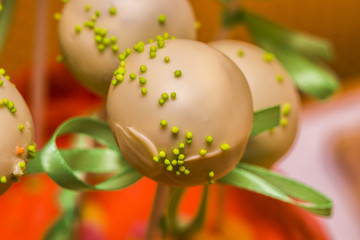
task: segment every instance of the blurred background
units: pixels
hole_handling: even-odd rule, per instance
[[[329,40],[334,47],[335,57],[330,66],[338,76],[342,85],[340,90],[330,99],[320,101],[303,96],[303,114],[297,142],[290,153],[276,167],[278,171],[315,187],[332,198],[335,206],[334,215],[328,219],[319,219],[291,206],[248,192],[228,187],[225,202],[226,217],[223,221],[221,230],[214,226],[216,201],[210,201],[207,230],[197,235],[198,239],[358,239],[360,218],[359,204],[360,196],[360,63],[360,2],[356,0],[339,1],[335,0],[245,0],[241,3],[247,8],[273,21],[293,30],[309,33]],[[81,200],[80,239],[138,239],[143,236],[150,210],[155,185],[151,180],[144,179],[129,188],[118,192],[96,193],[85,194]],[[40,142],[46,141],[51,135],[59,124],[69,117],[88,114],[101,107],[102,100],[85,89],[75,81],[64,65],[55,61],[60,52],[57,37],[57,23],[54,19],[54,13],[60,11],[63,4],[59,1],[48,1],[46,61],[44,89],[44,105],[42,130],[37,137]],[[1,220],[0,239],[37,239],[41,239],[61,213],[57,200],[59,189],[46,175],[36,177],[26,177],[0,198]],[[31,79],[34,56],[36,7],[35,1],[17,0],[15,9],[5,44],[0,56],[0,67],[5,68],[32,109]],[[222,8],[216,0],[191,0],[197,19],[202,23],[197,35],[200,41],[209,42],[216,38],[220,28]],[[185,218],[193,213],[197,207],[190,203],[197,203],[199,196],[198,188],[190,189],[192,198],[188,192],[182,212]],[[229,38],[248,41],[252,41],[251,37],[242,25],[229,30]],[[211,194],[215,194],[219,190],[215,185],[211,190]],[[26,238],[22,234],[27,233]]]

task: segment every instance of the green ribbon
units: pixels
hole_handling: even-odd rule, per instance
[[[27,173],[38,173],[43,170],[59,185],[64,188],[72,190],[115,190],[124,188],[134,183],[143,176],[133,169],[125,160],[122,156],[118,148],[115,140],[109,127],[105,122],[91,118],[73,118],[62,124],[56,131],[53,136],[43,150],[38,154],[36,158],[29,162],[27,169]],[[61,136],[70,133],[86,134],[99,143],[103,144],[107,148],[89,149],[81,149],[59,150],[56,145],[56,139]],[[97,173],[117,172],[116,174],[105,181],[94,186],[87,183],[78,176],[78,172]]]
[[[330,216],[332,211],[332,202],[329,198],[312,188],[296,181],[275,173],[267,169],[244,163],[240,163],[234,170],[224,177],[218,180],[218,182],[228,184],[267,196],[299,207],[320,216]]]
[[[16,0],[3,0],[3,8],[1,12],[0,10],[0,54],[1,52],[6,39],[8,30],[10,26],[11,19],[14,11],[13,11],[15,6]]]
[[[261,133],[262,132],[278,126],[280,121],[280,105],[276,105],[278,106],[275,106],[264,109],[254,112],[253,126],[251,134],[251,136],[254,136]]]

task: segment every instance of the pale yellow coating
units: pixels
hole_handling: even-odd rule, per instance
[[[290,77],[286,71],[282,66],[275,58],[268,62],[271,57],[267,59],[266,55],[271,56],[264,50],[252,44],[244,42],[231,40],[226,40],[209,43],[212,46],[219,50],[233,60],[245,75],[250,87],[254,106],[254,111],[260,110],[275,105],[283,105],[290,102],[290,112],[287,114],[281,114],[281,119],[287,119],[287,125],[277,127],[271,131],[267,131],[251,138],[247,147],[242,161],[248,162],[266,167],[270,167],[286,153],[292,145],[295,139],[297,131],[300,106],[298,94]]]
[[[171,40],[166,42],[165,47],[157,51],[157,56],[154,60],[149,57],[149,45],[145,46],[145,53],[131,55],[127,60],[125,80],[109,90],[107,106],[110,126],[115,134],[120,150],[126,159],[134,168],[147,177],[164,184],[183,187],[209,183],[209,172],[213,171],[215,180],[229,173],[241,159],[252,128],[253,113],[250,91],[245,78],[241,72],[233,62],[221,53],[203,43],[189,40]],[[185,149],[179,151],[185,155],[184,167],[191,172],[187,175],[183,173],[176,175],[176,166],[172,172],[167,171],[163,158],[157,163],[153,163],[153,157],[158,156],[160,151],[165,151],[169,160],[177,159],[173,153],[173,149],[178,147],[181,142],[185,144]],[[130,80],[130,73],[135,73],[137,77],[144,76],[147,80],[146,87],[148,91],[146,95],[141,94],[141,86],[137,80]],[[170,98],[161,106],[158,101],[162,94],[176,92],[176,98]],[[192,144],[186,143],[186,132],[192,132]],[[139,68],[142,64],[148,68],[142,75]],[[226,151],[221,150],[222,144],[227,144],[231,147]],[[175,126],[179,128],[179,132],[175,134],[170,131]],[[182,71],[180,77],[175,77],[174,72],[178,70]],[[205,139],[212,135],[213,141],[209,144]],[[167,120],[167,126],[161,126],[161,120]],[[205,156],[199,156],[202,149],[206,150]],[[167,55],[170,59],[168,63],[163,60]]]
[[[7,183],[0,183],[0,195],[6,191],[10,187],[13,182],[11,177],[20,177],[26,168],[22,169],[19,166],[20,162],[27,162],[28,160],[27,153],[28,155],[27,147],[31,144],[33,144],[33,122],[28,108],[24,100],[16,88],[7,80],[4,77],[0,76],[0,80],[4,82],[0,89],[0,102],[3,98],[13,102],[17,110],[14,114],[10,112],[7,106],[0,106],[0,121],[1,119],[0,128],[0,177],[6,177]],[[20,155],[17,154],[17,148],[20,147],[24,149],[24,153]],[[25,126],[22,131],[18,128],[21,124]]]
[[[155,39],[157,35],[162,35],[169,32],[170,37],[174,36],[178,38],[192,39],[196,39],[196,31],[194,27],[195,18],[190,3],[186,0],[109,0],[72,0],[64,5],[61,19],[59,25],[59,36],[60,44],[65,61],[70,70],[81,83],[95,93],[106,96],[113,72],[119,64],[118,55],[128,48],[132,49],[135,44],[140,41],[147,42],[150,38]],[[119,48],[119,53],[114,53],[111,49],[111,44],[102,52],[99,51],[95,38],[94,30],[84,27],[84,23],[90,20],[95,11],[99,11],[100,15],[95,22],[95,27],[106,28],[108,38],[115,36],[117,40],[116,44]],[[160,24],[158,19],[161,14],[166,15],[166,20],[164,24]],[[116,14],[112,15],[108,12],[112,7],[116,7]],[[80,25],[82,29],[78,34],[75,30],[75,25]],[[91,5],[91,10],[85,11],[85,5]]]

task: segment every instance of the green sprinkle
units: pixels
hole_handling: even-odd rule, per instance
[[[185,148],[185,144],[184,143],[180,143],[179,145],[179,149],[184,149]]]
[[[116,8],[115,7],[111,7],[109,10],[109,12],[111,15],[115,15],[116,13]]]
[[[7,178],[4,176],[3,175],[0,179],[1,184],[2,183],[6,183],[7,182]]]
[[[174,40],[177,38],[174,36],[173,36],[169,39]]]
[[[166,168],[166,170],[170,172],[173,171],[173,166],[172,165],[168,165]]]
[[[115,79],[112,80],[112,85],[115,86],[117,86],[119,83],[119,81]]]
[[[168,34],[167,32],[163,34],[163,36],[164,40],[168,40],[169,38],[169,32]]]
[[[10,110],[11,113],[16,113],[17,111],[17,109],[15,108],[13,108],[11,109]]]
[[[193,135],[192,132],[187,132],[186,135],[187,140],[188,139],[192,139]]]
[[[179,160],[178,159],[177,164],[180,166],[184,165],[184,161],[183,160]]]
[[[222,144],[221,146],[221,150],[225,151],[229,150],[230,146],[227,144]]]
[[[187,139],[186,142],[187,144],[191,144],[192,143],[192,139]]]
[[[14,102],[10,101],[9,100],[8,107],[9,109],[13,109],[14,107]]]
[[[179,132],[179,128],[175,126],[171,128],[171,132],[174,134],[178,134]]]
[[[139,77],[139,83],[142,85],[146,84],[147,81],[146,80],[144,77]]]
[[[99,32],[101,36],[105,36],[107,34],[107,30],[104,28],[100,29],[100,32]]]
[[[107,46],[111,43],[110,42],[109,38],[105,37],[104,37],[102,42],[103,42],[104,45]],[[114,49],[113,48],[113,50],[114,50]]]
[[[162,105],[165,103],[165,100],[161,98],[159,100],[159,104]]]
[[[151,52],[156,52],[157,51],[157,47],[155,46],[151,46],[150,49]]]
[[[180,166],[179,169],[180,172],[184,172],[186,170],[185,166]]]
[[[101,43],[102,41],[102,36],[98,35],[95,36],[95,40],[97,43]]]
[[[176,175],[179,176],[181,175],[181,172],[180,171],[176,171]]]
[[[19,130],[22,131],[24,130],[24,125],[22,124],[20,125],[19,126]]]
[[[115,77],[117,81],[122,82],[124,80],[124,76],[120,74],[117,74],[119,75],[115,75],[117,76]]]
[[[178,155],[180,154],[180,150],[176,148],[174,149],[173,150],[173,154],[177,156]]]
[[[120,65],[121,67],[125,67],[126,66],[126,62],[124,60],[120,62]]]
[[[57,13],[54,14],[54,18],[57,22],[58,21],[61,19],[61,14],[57,12]]]
[[[162,93],[161,98],[162,96],[162,100],[163,99],[166,101],[169,97],[170,96],[166,93]]]
[[[172,92],[171,94],[171,98],[174,99],[176,98],[176,92]]]
[[[98,17],[99,17],[101,13],[99,12],[101,11],[97,10],[95,12],[95,16]]]
[[[272,62],[275,58],[275,55],[272,53],[265,53],[263,57],[264,61],[268,63]]]
[[[117,73],[123,75],[125,75],[126,71],[126,69],[122,67],[121,67],[117,69]]]
[[[144,95],[146,95],[148,91],[147,92],[147,88],[143,87],[141,89],[141,93]]]
[[[216,182],[212,179],[210,179],[209,181],[209,185],[210,183],[211,185],[215,183]]]
[[[159,162],[159,157],[155,156],[154,155],[153,160],[156,164],[157,163]]]
[[[276,79],[278,83],[282,83],[284,79],[282,75],[278,75],[276,78]]]
[[[244,55],[244,51],[243,50],[239,50],[238,52],[238,56],[241,57],[245,56]]]
[[[207,151],[208,150],[202,149],[200,151],[200,155],[202,156],[206,155]]]
[[[84,25],[84,26],[89,28],[92,29],[93,29],[95,25],[94,22],[88,21],[89,22],[85,22]]]
[[[184,171],[185,175],[189,175],[190,174],[190,170],[187,169]]]
[[[3,103],[4,105],[8,105],[9,101],[9,100],[5,98],[4,100],[3,98]]]
[[[156,52],[150,52],[150,58],[155,58],[156,56]]]
[[[117,42],[117,37],[113,36],[111,37],[110,38],[111,43],[113,43],[113,44]]]
[[[23,169],[24,168],[26,167],[26,163],[22,161],[22,162],[19,163],[19,167]]]
[[[166,16],[163,14],[161,14],[158,18],[159,25],[160,24],[162,25],[165,24],[166,20]]]
[[[283,115],[287,116],[290,112],[291,108],[291,104],[290,103],[286,103],[282,105],[282,111]]]
[[[170,59],[167,55],[164,59],[164,60],[167,64],[170,60]]]
[[[126,58],[125,54],[121,54],[118,56],[120,61],[122,61],[126,59]]]
[[[131,55],[132,51],[130,48],[127,48],[125,51],[126,56],[127,56]]]
[[[165,47],[165,43],[162,39],[160,42],[159,40],[157,44],[158,48],[160,48],[160,49]]]
[[[214,177],[214,171],[210,171],[209,173],[209,177],[212,178]]]
[[[9,81],[10,81],[10,77],[11,76],[7,75],[3,77],[8,80]]]
[[[207,144],[208,143],[212,143],[213,141],[213,137],[211,136],[207,136],[206,139]]]
[[[175,78],[176,77],[180,77],[182,74],[183,73],[179,70],[176,70],[174,73]]]
[[[177,160],[172,160],[171,163],[172,166],[177,166]]]
[[[280,122],[280,125],[284,127],[288,125],[288,119],[286,118],[282,118]]]
[[[166,159],[164,161],[165,166],[166,165],[170,165],[171,164],[170,160]]]
[[[162,127],[166,127],[168,124],[166,120],[162,120],[161,119],[160,124]]]
[[[135,73],[131,73],[130,75],[130,79],[134,80],[135,78],[136,80],[136,74]]]
[[[0,76],[4,75],[6,73],[5,69],[1,68],[0,69]]]
[[[90,11],[92,7],[90,4],[87,4],[85,7],[86,12],[87,11]]]
[[[199,21],[195,21],[194,26],[195,29],[197,30],[201,28],[201,22]]]
[[[159,157],[164,158],[166,157],[166,155],[165,151],[160,151],[159,153]]]
[[[154,38],[153,40],[152,38],[148,40],[148,43],[153,43],[154,42]]]
[[[141,73],[145,73],[147,71],[147,67],[145,65],[141,65],[140,67],[140,71]]]
[[[178,157],[179,160],[184,160],[185,159],[185,155],[183,154],[179,154]]]
[[[2,80],[0,80],[0,87],[3,86],[4,81]]]
[[[82,29],[83,28],[79,25],[76,25],[75,27],[75,31],[76,33],[80,33]]]
[[[157,35],[156,40],[159,41],[164,41],[164,40],[163,36],[159,35]]]
[[[105,47],[105,45],[103,44],[99,44],[98,47],[98,49],[100,52],[104,51]]]
[[[119,51],[119,47],[118,46],[114,44],[113,46],[112,44],[112,50],[115,54],[116,53]]]

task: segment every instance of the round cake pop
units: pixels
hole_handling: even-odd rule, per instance
[[[175,186],[188,186],[211,183],[230,172],[240,160],[245,149],[252,127],[253,114],[250,91],[246,80],[242,73],[232,61],[216,50],[203,43],[189,40],[168,40],[146,45],[143,53],[132,54],[126,61],[126,66],[116,70],[108,96],[107,107],[110,126],[115,134],[120,150],[125,158],[134,168],[147,177],[164,184]]]
[[[289,75],[272,53],[269,53],[258,47],[249,43],[231,40],[225,40],[210,43],[211,46],[219,50],[232,59],[245,75],[250,87],[255,111],[270,107],[276,105],[281,105],[281,119],[280,126],[255,136],[250,139],[244,155],[242,161],[260,165],[266,167],[270,167],[284,155],[289,149],[294,141],[297,130],[300,107],[298,94]]]
[[[59,34],[60,44],[65,61],[70,70],[81,83],[95,93],[105,96],[108,90],[113,71],[118,67],[120,61],[124,60],[132,51],[143,51],[143,45],[136,49],[132,49],[132,46],[137,43],[152,41],[159,35],[169,38],[173,37],[191,39],[195,39],[196,36],[195,21],[194,15],[190,4],[187,0],[138,0],[134,1],[124,0],[71,0],[64,6],[60,20],[59,27]]]
[[[0,130],[0,195],[4,193],[11,185],[14,182],[18,181],[19,179],[24,173],[28,159],[34,157],[36,149],[33,140],[33,122],[28,107],[20,94],[14,86],[3,76],[5,72],[3,69],[0,69],[0,120],[1,118]]]

